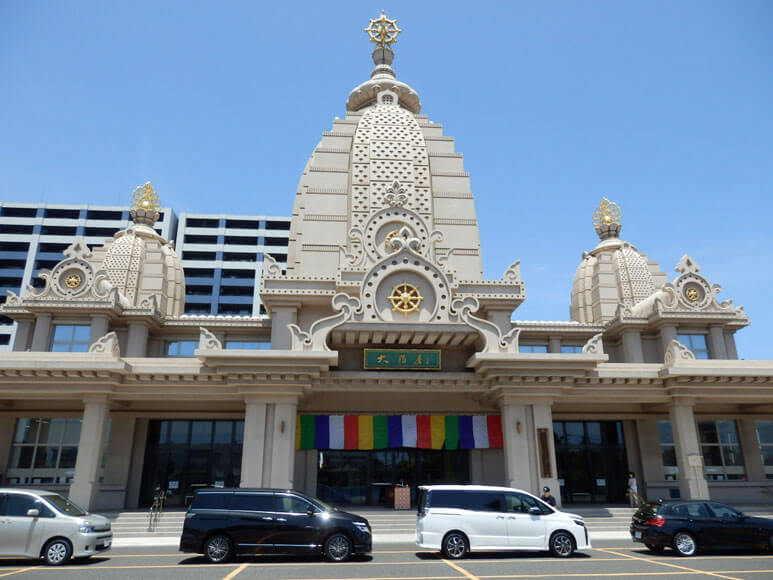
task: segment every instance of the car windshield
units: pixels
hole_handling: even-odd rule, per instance
[[[58,494],[47,494],[42,496],[47,501],[54,506],[56,510],[64,514],[74,516],[84,516],[88,513],[79,506],[68,499]]]
[[[646,503],[641,505],[635,515],[635,517],[646,519],[656,516],[661,511],[662,505],[660,504]]]
[[[298,496],[303,498],[324,511],[334,511],[335,508],[316,498],[311,497],[297,492],[295,492]]]

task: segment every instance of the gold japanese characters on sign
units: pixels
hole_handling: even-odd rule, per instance
[[[82,284],[82,279],[80,275],[76,273],[74,273],[67,276],[65,280],[66,286],[71,289],[76,289]]]
[[[614,203],[603,197],[601,204],[598,206],[593,215],[593,222],[596,229],[598,229],[603,226],[617,225],[621,225],[621,211],[616,203]]]
[[[383,10],[379,18],[370,20],[370,24],[364,31],[369,35],[370,41],[381,47],[385,47],[396,42],[398,36],[402,31],[397,27],[396,20],[387,18]]]
[[[393,287],[391,294],[386,298],[392,305],[392,311],[400,312],[406,316],[412,312],[416,312],[419,310],[421,303],[424,299],[421,295],[419,289],[415,286],[406,282],[404,282]]]
[[[132,208],[144,210],[149,212],[158,211],[161,206],[160,201],[150,182],[146,182],[145,184],[137,188],[133,191],[131,203]]]

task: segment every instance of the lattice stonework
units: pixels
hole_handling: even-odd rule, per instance
[[[429,163],[425,140],[416,120],[411,113],[395,105],[377,105],[363,114],[354,137],[352,156],[352,196],[351,200],[352,226],[364,226],[370,216],[385,207],[385,195],[397,180],[407,195],[407,200],[403,207],[413,210],[431,221],[432,207],[430,192]]]
[[[619,286],[621,290],[623,303],[628,306],[632,306],[654,293],[654,286],[647,262],[633,249],[626,247],[616,252],[616,263]]]
[[[133,303],[136,299],[139,280],[139,274],[142,264],[142,256],[143,246],[142,241],[135,236],[127,234],[114,242],[109,248],[105,259],[104,266],[112,284]]]

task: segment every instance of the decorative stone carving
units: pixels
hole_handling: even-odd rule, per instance
[[[601,355],[605,354],[603,344],[603,333],[598,333],[589,339],[585,344],[582,349],[582,354],[588,354]]]
[[[282,275],[282,269],[280,265],[274,257],[267,253],[264,253],[263,264],[263,277],[278,277]]]
[[[384,201],[386,205],[396,207],[401,207],[408,201],[407,189],[401,186],[399,181],[395,180],[391,186],[387,188],[384,197]]]
[[[13,307],[19,306],[19,307],[23,305],[21,296],[20,297],[12,291],[8,290],[7,293],[7,298],[4,306],[15,306]]]
[[[503,275],[502,280],[508,282],[514,283],[523,281],[521,275],[521,269],[520,260],[515,260],[506,270]]]
[[[114,357],[119,358],[120,354],[119,340],[115,331],[111,331],[106,334],[93,343],[89,348],[88,352],[93,353],[101,353],[110,354]]]
[[[471,314],[479,309],[479,303],[476,298],[468,296],[462,299],[455,300],[452,305],[453,310],[464,323],[478,331],[485,344],[480,352],[485,353],[516,353],[520,351],[518,347],[520,328],[513,328],[507,334],[503,335],[499,327],[490,321],[477,317]]]
[[[694,353],[683,344],[674,339],[669,344],[666,350],[664,361],[664,366],[669,368],[679,364],[681,362],[685,361],[696,360]]]
[[[292,341],[291,349],[295,351],[330,351],[326,341],[332,330],[350,320],[361,311],[361,304],[359,299],[344,293],[337,293],[331,300],[333,309],[336,314],[318,320],[312,324],[308,332],[304,331],[297,325],[292,323],[287,326],[290,332]]]
[[[689,255],[685,254],[681,259],[675,268],[675,271],[684,274],[697,273],[701,268]]]
[[[218,338],[210,331],[203,327],[200,327],[199,349],[204,350],[223,350],[222,344]]]

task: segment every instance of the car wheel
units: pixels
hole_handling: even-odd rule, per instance
[[[665,547],[661,545],[648,544],[644,544],[648,549],[649,550],[654,553],[663,553]]]
[[[550,539],[549,548],[552,555],[559,557],[567,557],[571,556],[575,549],[574,538],[567,532],[560,531],[553,534]]]
[[[326,560],[330,562],[342,562],[347,560],[350,558],[352,551],[352,543],[348,536],[342,533],[336,533],[327,538],[324,544],[323,553]]]
[[[232,556],[233,549],[231,540],[227,536],[218,534],[219,535],[214,535],[207,540],[204,546],[204,553],[207,559],[212,563],[220,563],[228,561]]]
[[[673,547],[678,555],[687,557],[692,556],[697,552],[697,544],[694,537],[690,534],[686,532],[679,532],[673,536]]]
[[[69,541],[65,539],[53,539],[46,544],[43,551],[43,558],[46,565],[55,566],[64,564],[72,555],[72,547]]]
[[[451,532],[444,537],[442,545],[442,552],[445,557],[451,559],[461,559],[465,557],[469,550],[467,539],[461,532]]]

